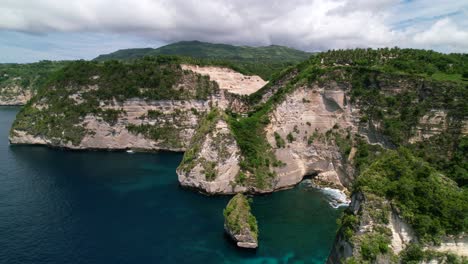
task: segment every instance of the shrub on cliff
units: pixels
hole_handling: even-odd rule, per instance
[[[465,189],[461,189],[451,180],[442,175],[427,163],[420,159],[413,156],[409,150],[402,148],[396,151],[389,150],[363,171],[357,180],[354,187],[355,191],[361,191],[373,193],[389,200],[396,205],[401,212],[402,217],[412,226],[421,240],[438,242],[440,237],[444,235],[455,234],[468,231],[468,196]]]

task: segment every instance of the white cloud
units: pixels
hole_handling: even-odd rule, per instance
[[[282,44],[309,50],[321,50],[335,48],[398,46],[422,48],[434,48],[444,51],[468,51],[466,36],[468,20],[466,15],[468,4],[453,0],[436,0],[432,1],[418,0],[409,1],[397,0],[279,0],[203,0],[69,0],[0,0],[0,29],[36,33],[67,32],[94,32],[118,34],[141,37],[147,40],[169,42],[195,39],[204,41],[254,45]],[[450,19],[441,16],[462,11],[462,15]],[[399,23],[405,23],[404,28],[394,27]]]
[[[428,48],[433,47],[446,47],[454,51],[468,51],[468,32],[466,29],[464,30],[457,26],[452,20],[446,18],[438,21],[431,26],[428,30],[417,33],[413,36],[413,41],[416,45]]]

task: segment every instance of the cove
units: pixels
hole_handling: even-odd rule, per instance
[[[302,184],[295,188],[253,198],[252,209],[258,220],[260,235],[258,251],[241,251],[223,234],[223,219],[222,210],[230,198],[226,196],[209,197],[179,187],[175,170],[183,154],[165,152],[128,154],[124,152],[67,151],[34,146],[9,146],[8,133],[19,107],[0,107],[0,263],[237,263],[324,263],[333,243],[337,226],[336,221],[343,209],[335,209],[330,206],[328,197],[320,191]]]

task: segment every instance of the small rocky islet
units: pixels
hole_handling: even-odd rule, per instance
[[[240,193],[231,198],[223,212],[224,218],[224,227],[225,231],[235,242],[238,247],[243,248],[250,248],[254,249],[258,247],[258,228],[257,221],[255,217],[251,212],[250,203],[246,196]]]

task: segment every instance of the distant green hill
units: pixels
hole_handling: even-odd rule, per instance
[[[149,48],[129,49],[119,50],[109,54],[101,55],[94,59],[98,61],[115,60],[132,60],[146,56],[169,55],[174,55],[197,58],[212,61],[227,62],[250,73],[259,75],[268,80],[273,73],[283,68],[303,61],[313,54],[306,52],[282,46],[273,45],[264,47],[235,46],[224,44],[215,44],[196,41],[183,41],[164,46],[156,49]]]

